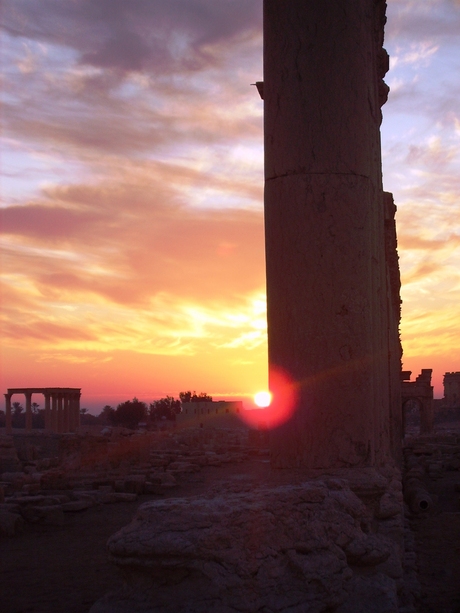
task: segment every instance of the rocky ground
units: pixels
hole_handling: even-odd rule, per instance
[[[208,441],[199,453],[191,454],[191,445],[176,447],[174,456],[164,449],[148,458],[132,458],[132,462],[99,462],[98,470],[91,472],[76,450],[69,444],[58,462],[67,464],[66,476],[73,475],[73,481],[61,483],[67,490],[44,490],[37,487],[37,479],[28,478],[14,493],[4,481],[6,497],[0,511],[8,504],[20,519],[15,536],[0,536],[0,612],[5,613],[87,613],[94,602],[119,585],[121,578],[116,567],[108,562],[106,544],[109,537],[129,523],[141,502],[177,496],[209,495],[227,488],[232,482],[247,483],[247,487],[274,481],[265,451],[256,447],[244,450],[233,441],[226,449],[220,441]],[[408,513],[409,540],[406,559],[417,571],[419,595],[417,606],[419,613],[460,613],[460,435],[451,429],[429,437],[409,439],[406,454],[407,471],[412,471],[422,482],[430,502],[428,510]],[[51,511],[49,516],[27,510],[29,503],[20,502],[27,497],[55,497],[52,506],[61,508],[61,512]],[[176,486],[163,487],[157,476],[157,468],[173,477]],[[64,511],[65,504],[89,499],[90,504],[82,505],[80,510]],[[55,486],[62,473],[57,465],[41,472],[51,471]],[[23,459],[22,468],[36,464],[40,467],[39,460]],[[114,494],[129,495],[136,500],[124,502],[122,496],[117,502]],[[33,468],[29,468],[29,476],[34,474]],[[283,475],[275,480],[284,481]]]
[[[79,513],[65,513],[62,526],[27,524],[22,533],[14,537],[0,539],[0,612],[8,613],[87,613],[93,603],[109,591],[115,589],[121,580],[117,568],[108,562],[106,544],[109,537],[130,522],[140,503],[161,497],[153,495],[140,495],[136,502],[98,505]],[[235,472],[242,475],[249,472],[262,478],[268,469],[268,463],[254,457],[248,464],[227,464],[220,467],[208,467],[201,470],[199,476],[194,475],[190,481],[179,486],[166,496],[195,494],[206,491]]]

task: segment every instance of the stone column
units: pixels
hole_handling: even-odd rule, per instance
[[[5,401],[5,422],[6,434],[12,435],[12,425],[11,402],[11,394],[7,393],[5,395],[4,393]]]
[[[70,430],[70,397],[69,393],[65,393],[63,396],[63,432],[69,432]]]
[[[79,401],[80,395],[77,391],[70,394],[70,418],[71,416],[70,425],[70,431],[75,433],[80,424],[80,412]]]
[[[32,409],[31,404],[32,392],[25,392],[26,404],[26,405],[25,428],[28,433],[32,430]]]
[[[77,392],[75,396],[75,403],[76,423],[76,428],[79,428],[81,424],[80,404],[81,392]]]
[[[75,432],[75,402],[74,393],[69,393],[69,432]]]
[[[51,395],[52,406],[51,407],[51,416],[50,423],[51,429],[53,432],[57,432],[57,425],[58,421],[57,414],[58,411],[57,406],[57,394],[53,392]]]
[[[51,421],[51,415],[50,402],[51,394],[46,392],[44,392],[45,404],[45,429],[46,431],[50,431],[52,430]]]
[[[386,99],[387,89],[382,80],[389,59],[382,47],[386,2],[378,0],[264,1],[265,207],[268,333],[270,384],[274,391],[273,411],[284,401],[274,387],[281,371],[294,404],[294,416],[273,431],[270,441],[273,466],[318,468],[373,465],[387,460],[390,449],[389,423],[390,419],[389,329],[380,140],[381,105]]]
[[[63,396],[60,392],[57,395],[57,427],[56,431],[59,433],[63,433]]]

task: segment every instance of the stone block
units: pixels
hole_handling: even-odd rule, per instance
[[[64,513],[71,513],[84,511],[93,506],[93,502],[88,500],[77,500],[71,501],[62,504],[62,509]]]
[[[64,517],[62,505],[53,505],[49,506],[29,506],[21,507],[20,512],[25,521],[32,523],[37,523],[47,525],[54,525],[56,526],[63,525],[64,521]]]
[[[154,611],[158,613],[205,613],[266,611],[307,613],[318,613],[326,611],[396,613],[396,584],[392,577],[400,577],[400,544],[375,531],[371,510],[342,481],[340,490],[329,490],[321,479],[303,484],[254,488],[234,493],[225,488],[212,498],[173,498],[151,501],[140,506],[132,522],[108,540],[110,558],[120,567],[127,582],[125,587],[95,604],[90,613],[127,613],[133,611]],[[348,598],[350,602],[348,608],[340,609]],[[363,532],[362,525],[367,525],[368,532]]]
[[[146,480],[146,475],[131,475],[125,478],[124,489],[127,493],[141,494],[144,492],[144,488]]]

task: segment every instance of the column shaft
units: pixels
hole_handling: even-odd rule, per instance
[[[26,404],[26,422],[25,427],[27,432],[30,432],[32,429],[32,410],[31,403],[32,393],[30,392],[25,392]]]
[[[45,430],[47,431],[52,431],[51,418],[50,399],[51,395],[50,394],[45,392],[44,394],[45,400]]]
[[[69,416],[70,411],[69,400],[70,400],[68,392],[63,395],[63,432],[69,432],[70,424],[70,414]]]
[[[12,435],[12,425],[11,402],[11,395],[7,393],[8,394],[4,394],[5,400],[5,422],[6,434]]]
[[[59,393],[57,396],[58,396],[57,401],[57,432],[62,434],[63,430],[63,399],[62,394]]]
[[[57,415],[58,411],[57,404],[57,394],[52,392],[51,397],[52,404],[51,411],[51,417],[50,421],[51,429],[54,433],[58,431],[58,420]]]
[[[75,407],[76,415],[76,427],[79,428],[81,424],[80,402],[81,394],[81,393],[77,391],[76,398],[76,409]]]
[[[389,454],[389,412],[388,329],[383,194],[381,175],[380,134],[381,76],[378,69],[383,39],[383,3],[375,0],[322,0],[318,2],[299,0],[264,0],[265,205],[268,335],[270,384],[274,392],[273,412],[283,405],[285,391],[295,405],[292,417],[274,431],[271,440],[272,463],[278,467],[322,468],[373,464]],[[281,372],[286,390],[276,391]]]

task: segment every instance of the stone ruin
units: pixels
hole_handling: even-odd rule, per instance
[[[428,485],[447,471],[460,469],[460,442],[458,436],[426,436],[405,445],[406,474],[401,476],[403,466],[399,276],[393,198],[382,189],[380,142],[381,107],[389,90],[382,80],[389,64],[383,45],[385,0],[264,1],[264,81],[257,84],[265,107],[265,201],[269,362],[275,411],[289,400],[292,416],[269,433],[271,470],[265,481],[233,479],[199,496],[167,498],[142,504],[131,523],[108,540],[109,557],[123,574],[125,584],[93,605],[90,613],[254,613],[414,613],[420,596],[413,534],[408,517],[427,514],[437,502]],[[50,506],[112,501],[117,494],[158,493],[181,475],[192,474],[211,462],[247,461],[252,448],[226,442],[226,452],[210,445],[211,430],[191,431],[188,447],[158,449],[158,439],[135,451],[135,468],[112,440],[63,438],[65,450],[59,465],[34,481],[43,484],[68,479],[64,498]],[[33,481],[16,487],[13,513],[27,519],[27,495],[51,495],[52,489],[38,491]],[[84,464],[92,457],[103,473],[97,475]]]
[[[108,543],[110,557],[123,573],[126,585],[95,604],[90,613],[167,612],[287,612],[386,613],[412,610],[416,587],[405,576],[403,499],[400,468],[402,456],[401,368],[399,276],[393,198],[382,189],[380,138],[381,109],[389,91],[383,80],[389,64],[383,45],[386,3],[382,0],[264,1],[264,81],[257,84],[264,101],[265,163],[265,211],[269,368],[274,411],[290,409],[291,417],[270,432],[271,481],[248,489],[243,486],[208,497],[173,499],[141,505],[131,524],[113,536]]]
[[[5,399],[5,427],[7,434],[12,434],[12,405],[11,400],[14,395],[20,394],[25,396],[26,401],[25,424],[25,430],[28,432],[32,431],[32,394],[43,394],[45,401],[45,430],[58,433],[75,432],[80,425],[80,406],[81,388],[44,387],[46,388],[9,388],[4,395]]]
[[[161,496],[167,494],[184,482],[195,478],[203,467],[215,467],[247,461],[249,457],[266,452],[254,437],[248,439],[248,433],[229,430],[209,430],[193,429],[175,432],[140,433],[121,428],[113,428],[104,434],[56,434],[36,431],[16,433],[12,436],[0,435],[0,536],[14,536],[22,532],[28,524],[59,526],[64,524],[66,514],[80,513],[91,507],[121,502],[135,502],[140,495]]]

